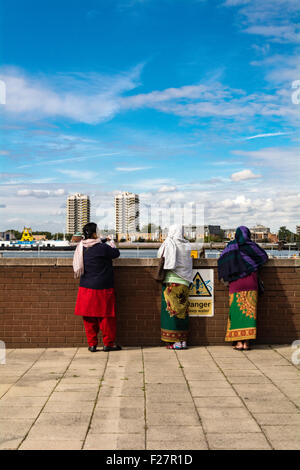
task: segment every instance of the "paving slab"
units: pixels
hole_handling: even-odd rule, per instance
[[[270,383],[263,384],[259,383],[260,384],[254,383],[256,384],[234,384],[234,388],[241,397],[245,399],[245,398],[255,400],[264,400],[266,397],[272,399],[285,399],[284,394],[274,385]]]
[[[176,450],[179,449],[186,450],[184,449],[206,450],[208,447],[201,425],[197,426],[184,426],[184,433],[182,427],[172,426],[149,426],[147,430],[147,449],[167,450],[172,449]]]
[[[5,394],[0,400],[0,405],[9,406],[15,406],[19,407],[30,406],[42,406],[47,402],[48,398],[47,396],[11,396],[7,394]]]
[[[263,430],[275,449],[280,450],[300,450],[300,426],[291,426],[287,425],[285,426],[263,426],[262,428]]]
[[[91,414],[94,407],[94,401],[80,401],[48,401],[43,409],[43,413],[77,413],[75,412],[89,413]]]
[[[45,440],[25,439],[21,445],[20,444],[19,450],[81,450],[83,445],[83,441],[69,440]]]
[[[183,410],[174,412],[166,412],[162,411],[156,412],[148,409],[147,416],[147,425],[154,426],[162,426],[166,425],[175,426],[175,425],[180,426],[186,426],[199,425],[199,419],[198,415],[195,410],[193,411],[190,410],[188,414],[183,408]]]
[[[92,401],[93,403],[96,398],[97,392],[95,391],[75,391],[71,392],[67,391],[57,392],[55,391],[51,396],[49,400],[49,402],[65,402],[65,401],[69,402],[88,401],[86,402]]]
[[[146,401],[147,405],[152,402],[157,402],[162,404],[162,410],[163,408],[163,404],[166,403],[172,403],[181,402],[192,403],[193,401],[191,396],[189,392],[187,391],[183,393],[173,391],[168,393],[163,394],[163,395],[159,393],[149,392],[146,395]],[[174,407],[175,409],[175,404]]]
[[[269,379],[266,377],[262,375],[247,376],[247,375],[238,376],[238,375],[235,376],[231,376],[227,375],[227,378],[229,382],[233,385],[240,384],[267,384],[271,383]]]
[[[266,438],[262,432],[246,433],[248,432],[240,433],[234,433],[230,432],[225,434],[223,433],[208,433],[207,438],[209,443],[210,449],[215,450],[271,450],[272,448],[268,442]]]
[[[209,410],[198,409],[199,413],[201,417],[201,421],[205,432],[210,433],[230,433],[233,431],[243,433],[259,432],[260,430],[259,426],[249,413],[248,411],[242,408],[231,408],[228,410],[220,408],[217,408]]]
[[[138,434],[126,434],[128,435],[114,433],[112,434],[107,433],[105,434],[89,434],[85,442],[83,450],[112,450],[110,449],[119,450],[145,450],[145,436]]]
[[[145,431],[145,424],[144,417],[140,418],[132,418],[130,419],[126,418],[104,419],[99,419],[99,415],[96,413],[93,418],[89,431],[89,434],[97,434],[116,433],[120,434],[123,433],[127,434],[130,433],[134,433],[143,434]]]
[[[295,425],[300,426],[300,410],[299,413],[295,414],[289,413],[254,413],[254,417],[257,422],[262,426],[263,425],[273,425],[277,426],[286,425]]]
[[[235,395],[236,396],[224,397],[211,397],[213,396],[207,397],[201,397],[197,398],[197,396],[194,400],[195,406],[198,408],[210,409],[215,408],[233,408],[240,407],[244,408],[244,406],[243,402],[239,397]]]
[[[25,419],[21,421],[20,420],[0,419],[0,450],[13,450],[18,448],[18,446],[22,441],[28,432],[34,421],[33,419]]]
[[[42,407],[43,406],[8,406],[2,405],[0,402],[0,420],[4,419],[5,420],[18,420],[35,419],[41,411]]]
[[[264,399],[245,400],[246,405],[249,410],[253,413],[257,413],[261,412],[266,413],[274,413],[278,412],[283,413],[299,413],[299,409],[292,403],[286,399],[277,399],[265,397]]]
[[[48,397],[54,388],[56,386],[54,385],[48,388],[30,387],[22,386],[24,387],[19,387],[15,385],[15,386],[11,387],[5,396],[8,397],[13,398],[22,397],[20,398],[27,397]]]
[[[191,393],[194,398],[205,397],[235,397],[236,393],[233,389],[229,387],[223,388],[214,388],[207,386],[203,385],[201,386],[195,386],[191,387]]]
[[[144,408],[144,397],[105,397],[99,396],[96,405],[96,409],[99,408],[107,408],[116,407],[120,408],[125,407],[132,407],[134,408],[138,406]]]
[[[144,389],[143,384],[140,384],[136,386],[128,386],[124,385],[120,387],[116,387],[108,385],[102,385],[100,391],[100,397],[126,397],[124,396],[131,397],[143,397],[144,395]]]
[[[28,434],[28,439],[39,440],[84,440],[88,427],[90,419],[90,413],[78,413],[42,413]]]

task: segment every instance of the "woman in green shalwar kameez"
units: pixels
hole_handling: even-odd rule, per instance
[[[191,248],[189,242],[183,238],[183,227],[175,225],[170,227],[168,237],[162,245],[158,253],[158,257],[164,256],[165,260],[164,269],[166,269],[167,273],[163,283],[161,309],[161,337],[162,341],[167,342],[167,349],[186,349],[189,325],[188,307],[189,289],[190,282],[192,281],[192,267]]]
[[[249,229],[243,225],[237,228],[234,240],[228,244],[218,260],[218,269],[219,279],[229,285],[229,314],[225,341],[237,342],[233,349],[242,350],[249,350],[249,341],[256,339],[256,326],[257,310],[258,288],[258,278],[257,271],[268,259],[268,255],[261,247],[251,240],[251,233]]]

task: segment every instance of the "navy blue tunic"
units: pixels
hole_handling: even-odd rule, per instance
[[[84,273],[80,278],[80,287],[83,287],[93,289],[108,289],[114,287],[114,283],[112,259],[117,258],[121,255],[117,248],[113,248],[104,243],[100,243],[88,248],[83,248],[84,266]]]

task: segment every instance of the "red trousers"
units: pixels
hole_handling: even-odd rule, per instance
[[[116,332],[116,317],[88,317],[84,316],[83,318],[87,339],[89,346],[98,346],[98,340],[97,336],[101,328],[102,333],[103,341],[104,346],[112,346],[115,344]]]

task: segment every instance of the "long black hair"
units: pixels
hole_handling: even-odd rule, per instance
[[[97,228],[97,224],[92,222],[88,223],[83,227],[83,234],[85,239],[90,239],[95,232],[96,234]]]

